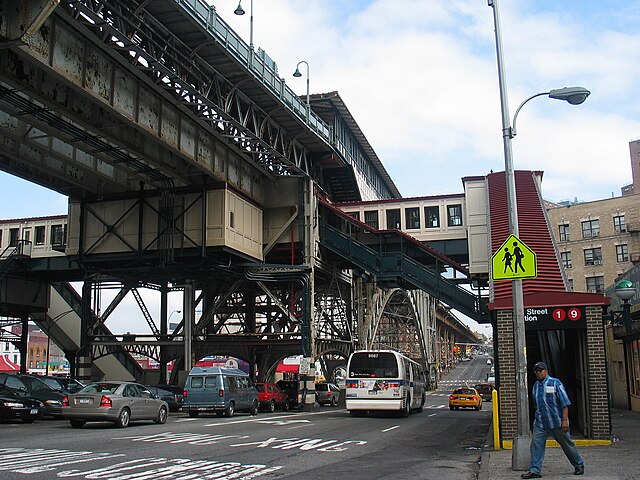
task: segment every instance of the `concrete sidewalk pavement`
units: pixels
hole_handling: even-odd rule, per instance
[[[585,462],[585,476],[578,477],[573,475],[573,468],[560,448],[547,448],[542,471],[543,478],[548,479],[588,478],[602,480],[640,480],[640,413],[626,410],[611,410],[612,430],[612,444],[604,446],[583,445],[589,441],[579,441],[575,439],[579,451]],[[479,480],[490,480],[519,479],[523,471],[514,471],[511,467],[511,450],[493,451],[492,438],[492,430],[488,436],[488,444],[482,453]]]

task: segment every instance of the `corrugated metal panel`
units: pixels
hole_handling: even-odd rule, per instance
[[[565,287],[546,218],[544,214],[543,205],[535,183],[534,173],[530,171],[515,171],[519,227],[519,238],[537,254],[537,278],[523,280],[523,295],[540,292],[566,292]],[[492,253],[501,246],[509,234],[509,219],[507,207],[507,196],[505,176],[505,172],[488,174],[488,179],[490,214],[490,239]],[[508,281],[493,282],[493,300],[497,301],[504,298],[510,298],[512,293],[512,282]]]

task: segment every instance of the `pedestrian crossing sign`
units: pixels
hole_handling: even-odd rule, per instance
[[[515,235],[510,235],[493,255],[491,263],[492,280],[511,280],[529,278],[535,278],[537,275],[537,258],[535,252],[531,249]]]

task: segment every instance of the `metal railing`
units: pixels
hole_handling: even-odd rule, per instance
[[[271,60],[263,49],[256,51],[240,38],[216,12],[215,7],[207,4],[204,0],[174,0],[179,5],[204,27],[233,56],[252,73],[287,107],[301,119],[306,122],[306,105],[286,84],[284,80],[278,74],[276,64]],[[330,128],[321,118],[311,111],[309,115],[309,128],[331,144]]]

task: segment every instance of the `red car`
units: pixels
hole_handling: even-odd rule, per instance
[[[261,409],[268,412],[274,412],[277,407],[281,408],[284,412],[289,409],[289,398],[277,385],[270,383],[256,383],[255,386],[258,391],[258,397]]]

